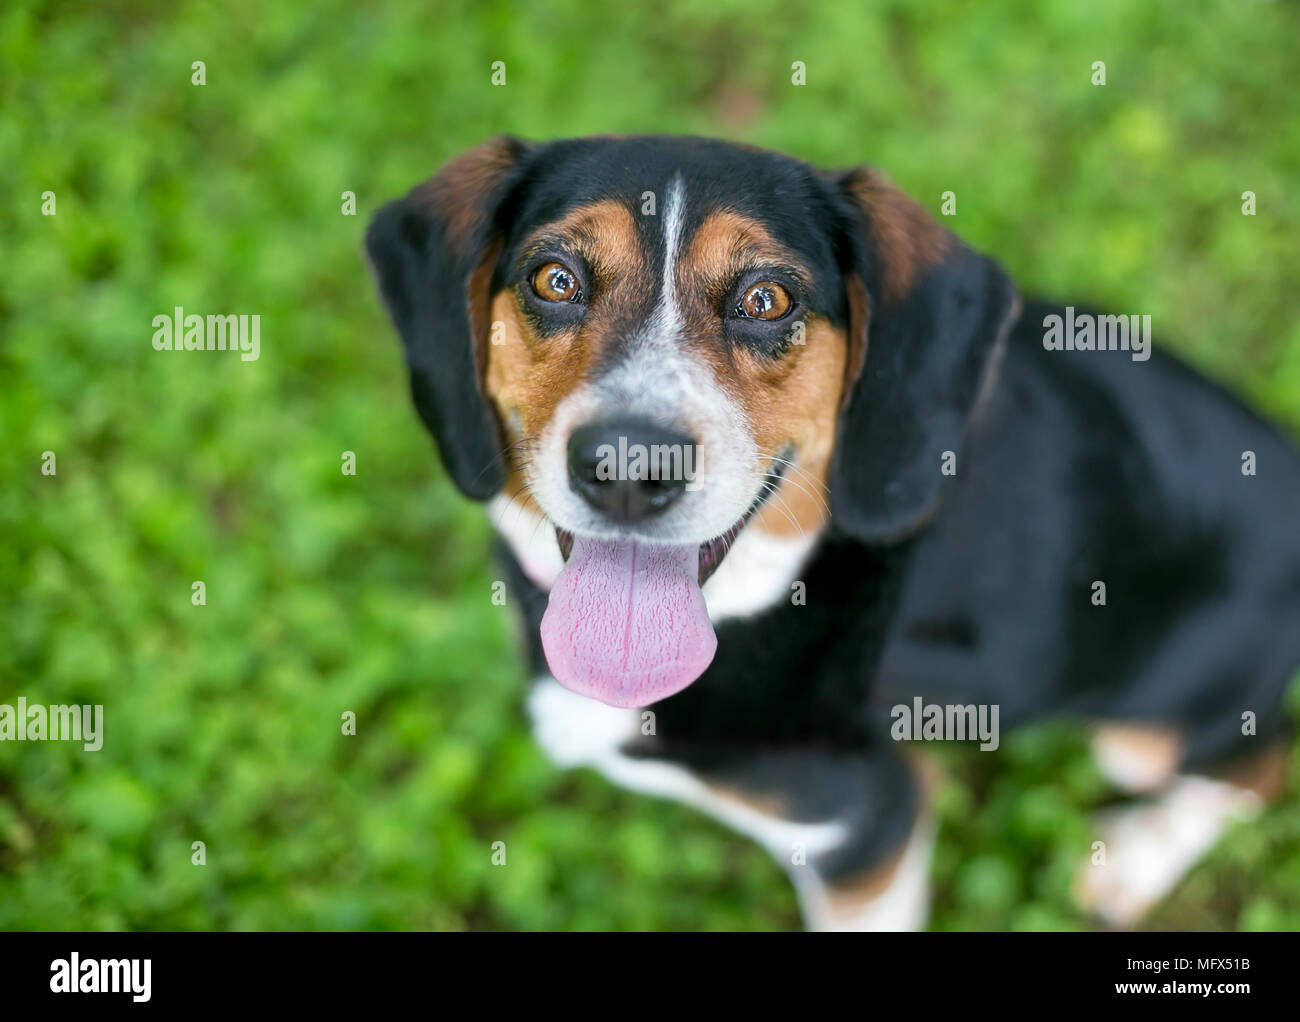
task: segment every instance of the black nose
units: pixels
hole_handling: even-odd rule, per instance
[[[660,513],[681,497],[695,470],[695,443],[691,437],[643,420],[620,420],[591,424],[575,429],[568,443],[568,463],[571,488],[590,505],[615,522],[632,523]]]

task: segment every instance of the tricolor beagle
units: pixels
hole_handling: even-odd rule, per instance
[[[1067,714],[1090,724],[1101,766],[1120,786],[1146,795],[1108,823],[1104,866],[1081,849],[1080,898],[1111,924],[1129,924],[1165,893],[1227,824],[1276,791],[1285,763],[1284,687],[1300,662],[1300,458],[1280,435],[1231,397],[1161,351],[1061,340],[1062,308],[1021,298],[1000,265],[969,248],[872,168],[830,174],[774,152],[693,137],[607,137],[534,144],[498,137],[468,152],[374,217],[366,249],[405,349],[415,404],[460,491],[488,505],[500,530],[515,604],[524,606],[537,680],[528,701],[540,740],[560,763],[593,765],[621,785],[695,804],[763,842],[789,869],[811,928],[921,927],[933,824],[912,737],[949,737],[973,708],[1002,727]]]

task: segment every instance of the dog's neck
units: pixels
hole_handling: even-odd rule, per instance
[[[798,574],[819,539],[822,530],[791,536],[778,535],[750,526],[739,534],[727,555],[701,589],[712,621],[749,616],[778,603],[799,599]],[[491,521],[511,549],[526,576],[543,591],[548,593],[564,564],[553,527],[536,512],[500,494],[486,505]]]

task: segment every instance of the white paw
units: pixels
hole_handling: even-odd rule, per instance
[[[1103,847],[1087,859],[1076,876],[1075,895],[1080,906],[1112,926],[1129,928],[1176,887],[1182,876],[1213,846],[1229,822],[1250,816],[1259,806],[1258,798],[1229,784],[1198,777],[1183,777],[1158,799],[1098,815],[1098,838]]]

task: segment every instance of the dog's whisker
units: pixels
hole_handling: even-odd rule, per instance
[[[512,508],[517,506],[517,510],[522,510],[522,504],[517,493],[507,496],[506,503],[499,508],[494,510],[492,514],[493,520],[498,529],[504,530],[505,524],[505,516]]]
[[[818,501],[823,503],[823,507],[825,507],[823,494],[829,496],[830,491],[824,482],[793,461],[778,458],[773,460],[790,470],[787,476],[792,482],[797,478],[801,478],[813,487],[813,492],[809,492],[809,496]]]
[[[804,536],[805,531],[798,521],[782,495],[774,491],[772,495],[775,502],[774,506],[778,508],[801,536]]]
[[[762,494],[762,498],[783,514],[795,529],[802,535],[804,531],[793,514],[783,496],[779,493],[776,482],[770,478],[764,480]]]
[[[823,481],[810,473],[795,460],[781,457],[776,454],[768,454],[760,451],[760,456],[769,458],[773,462],[787,467],[805,478],[819,488],[829,493],[829,489]]]
[[[549,519],[543,515],[539,514],[535,523],[529,541],[531,543],[536,539],[538,531],[544,525],[549,524]]]
[[[769,457],[773,463],[780,464],[790,472],[783,472],[781,479],[777,481],[773,489],[774,493],[781,482],[788,481],[790,485],[804,493],[814,504],[825,517],[830,518],[830,508],[825,498],[818,493],[805,487],[791,473],[799,473],[820,489],[825,490],[825,485],[792,460],[773,454],[761,456]]]
[[[791,459],[782,457],[778,453],[764,451],[760,449],[758,453],[761,458],[766,458],[774,464],[780,465],[803,478],[817,489],[829,494],[829,489],[825,482],[812,474],[796,461]]]
[[[793,487],[804,494],[829,518],[830,509],[822,498],[809,490],[792,477],[786,477],[783,481],[787,482]]]

